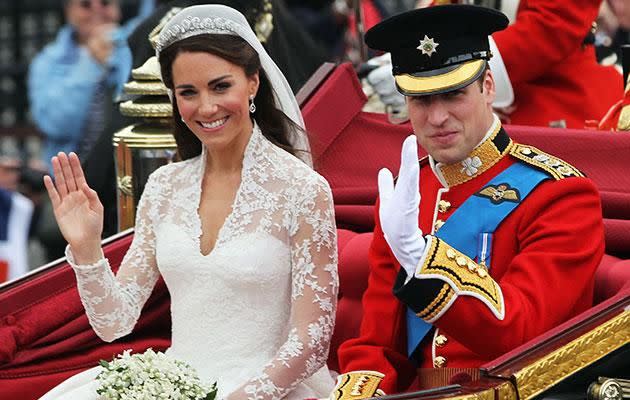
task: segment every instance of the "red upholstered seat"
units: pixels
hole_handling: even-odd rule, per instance
[[[605,254],[596,272],[595,278],[594,299],[594,304],[598,304],[620,292],[626,286],[630,286],[630,259],[623,260],[616,257]]]
[[[335,324],[335,332],[332,340],[328,363],[329,368],[338,371],[338,364],[336,350],[343,341],[358,336],[362,313],[361,299],[367,285],[367,251],[372,237],[372,233],[359,233],[343,229],[338,229],[339,265],[344,265],[339,271],[340,288],[337,307],[337,316]]]

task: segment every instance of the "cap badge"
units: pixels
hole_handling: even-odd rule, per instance
[[[426,34],[422,40],[421,40],[419,45],[417,49],[422,51],[422,54],[426,54],[431,58],[432,54],[436,52],[436,49],[439,45],[439,43],[435,42],[433,38],[429,38]]]

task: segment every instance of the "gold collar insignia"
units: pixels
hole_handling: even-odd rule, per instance
[[[499,122],[494,131],[478,146],[472,151],[466,159],[458,163],[439,165],[440,171],[448,187],[452,187],[468,181],[482,174],[493,166],[504,156],[508,153],[513,143],[507,134],[502,128]]]

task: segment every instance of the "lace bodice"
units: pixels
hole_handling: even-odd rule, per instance
[[[75,265],[69,248],[66,254],[76,273],[80,295],[91,324],[101,338],[108,342],[131,332],[159,276],[163,276],[171,296],[172,344],[169,353],[192,364],[204,379],[219,381],[220,395],[235,398],[268,399],[282,398],[304,380],[325,366],[334,322],[338,282],[336,232],[330,188],[324,179],[296,158],[270,143],[255,127],[245,151],[241,180],[231,211],[220,230],[213,250],[205,256],[200,251],[201,223],[198,212],[206,153],[195,158],[161,167],[150,176],[138,206],[134,239],[115,277],[105,259],[91,265]]]

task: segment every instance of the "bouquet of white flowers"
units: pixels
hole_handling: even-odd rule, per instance
[[[209,385],[202,383],[194,369],[185,362],[171,358],[162,353],[149,349],[141,354],[131,354],[131,350],[127,350],[109,362],[101,360],[100,364],[104,369],[97,377],[99,384],[97,391],[99,400],[149,400],[158,399],[181,400],[214,400],[217,392],[216,383]]]

